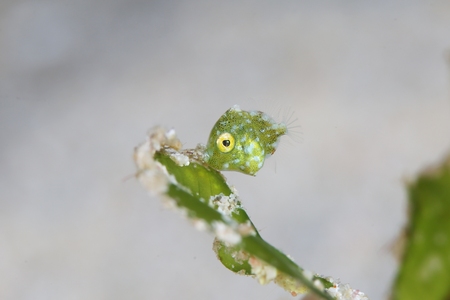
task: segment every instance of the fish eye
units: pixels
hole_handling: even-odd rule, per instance
[[[231,151],[234,147],[235,143],[235,139],[234,138],[231,134],[227,133],[222,133],[218,138],[216,142],[218,147],[221,152],[225,153]]]

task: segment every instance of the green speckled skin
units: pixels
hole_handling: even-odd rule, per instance
[[[287,133],[286,125],[282,123],[277,123],[265,113],[258,111],[241,111],[238,106],[233,106],[221,116],[212,129],[206,147],[205,160],[209,165],[218,170],[239,171],[253,176],[263,165],[266,157],[272,155],[275,151],[281,136]],[[217,139],[224,133],[229,133],[235,138],[235,146],[230,152],[222,152],[217,145]]]

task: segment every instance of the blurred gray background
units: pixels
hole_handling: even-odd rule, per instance
[[[0,4],[0,299],[293,299],[276,285],[260,286],[255,280],[235,275],[222,266],[211,249],[213,236],[195,230],[175,213],[163,209],[159,199],[153,198],[134,180],[122,181],[135,170],[132,158],[133,148],[144,140],[146,131],[157,124],[175,128],[187,148],[206,141],[212,126],[224,111],[236,103],[246,110],[263,110],[279,120],[294,111],[301,139],[284,137],[276,154],[255,177],[227,172],[228,181],[236,186],[249,213],[265,239],[291,256],[304,268],[340,279],[365,292],[373,299],[386,299],[397,266],[390,249],[406,220],[405,182],[425,166],[439,161],[450,148],[450,81],[446,59],[450,43],[450,4],[447,0],[429,1],[137,1],[2,0]]]

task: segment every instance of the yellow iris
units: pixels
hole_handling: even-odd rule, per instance
[[[230,151],[234,148],[235,144],[235,140],[233,136],[229,133],[222,133],[218,138],[216,142],[218,147],[220,151],[225,153]]]

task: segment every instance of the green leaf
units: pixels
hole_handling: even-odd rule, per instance
[[[214,233],[216,237],[213,248],[222,264],[230,270],[239,274],[255,276],[263,284],[273,281],[294,295],[298,293],[308,291],[325,299],[334,299],[333,295],[340,297],[344,294],[355,295],[361,299],[368,299],[365,294],[334,282],[331,278],[325,278],[304,270],[296,264],[286,255],[262,239],[260,235],[242,206],[235,189],[229,186],[221,173],[205,164],[202,159],[201,148],[179,151],[181,144],[172,131],[165,132],[160,128],[156,128],[150,135],[150,140],[135,149],[135,160],[138,167],[137,177],[149,191],[163,195],[163,199],[184,212],[192,221],[197,228],[206,229]]]
[[[435,300],[450,299],[450,157],[439,166],[426,171],[413,183],[408,187],[409,197],[409,222],[406,232],[406,244],[401,266],[393,290],[393,299],[403,300],[411,300],[420,299]]]
[[[156,152],[155,156],[155,160],[158,161],[165,166],[170,174],[174,175],[178,183],[182,186],[189,188],[190,192],[194,195],[207,200],[212,196],[222,193],[225,195],[231,195],[231,190],[225,182],[223,177],[219,172],[204,165],[198,161],[194,161],[187,166],[180,167],[170,158],[170,154],[164,151]]]

